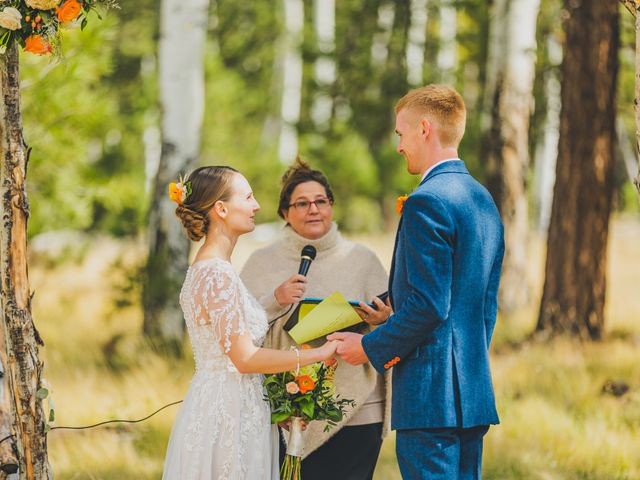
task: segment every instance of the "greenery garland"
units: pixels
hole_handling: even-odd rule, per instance
[[[102,18],[97,10],[98,6],[113,8],[117,6],[115,0],[0,0],[0,55],[16,41],[25,51],[39,55],[48,54],[58,50],[60,43],[60,29],[65,28],[74,28],[78,26],[83,30],[88,22],[88,16],[91,11],[96,11],[98,18]]]

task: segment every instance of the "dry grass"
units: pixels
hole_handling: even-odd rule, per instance
[[[520,342],[533,326],[541,287],[544,242],[533,238],[530,277],[534,305],[508,318],[500,318],[494,339],[493,372],[502,424],[491,429],[485,441],[484,477],[488,479],[640,479],[640,328],[636,322],[640,315],[640,253],[637,248],[640,226],[637,219],[619,219],[612,224],[607,310],[609,339],[597,344],[579,344],[564,338],[548,344],[524,344]],[[47,345],[43,351],[47,377],[53,389],[58,425],[82,425],[110,418],[140,418],[164,404],[182,398],[192,374],[192,360],[171,361],[154,354],[140,338],[141,312],[137,304],[118,309],[114,305],[127,270],[113,265],[135,265],[145,252],[141,243],[124,245],[108,239],[97,240],[83,260],[45,267],[43,262],[31,262],[31,283],[36,292],[33,314]],[[158,479],[161,474],[164,451],[176,407],[171,407],[142,424],[111,427],[82,432],[54,431],[49,434],[50,459],[57,479]],[[375,476],[376,480],[400,479],[394,456],[394,435],[385,440]],[[393,235],[356,238],[376,249],[385,265],[390,264]],[[606,380],[622,380],[630,386],[630,392],[619,398],[601,393]],[[238,268],[260,242],[247,238],[240,241],[234,260]]]

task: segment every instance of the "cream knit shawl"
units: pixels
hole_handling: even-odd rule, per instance
[[[269,321],[284,313],[288,307],[281,307],[275,300],[274,291],[281,283],[298,271],[301,250],[306,245],[313,245],[317,250],[317,255],[308,272],[308,285],[304,296],[323,298],[338,290],[349,300],[370,301],[372,297],[388,289],[388,276],[376,255],[367,247],[342,238],[334,222],[330,231],[320,239],[312,240],[300,236],[289,226],[284,227],[284,237],[267,247],[255,251],[247,261],[241,273],[242,280],[248,289],[267,311]],[[337,393],[342,397],[355,400],[356,408],[348,412],[342,422],[328,432],[323,432],[324,422],[312,422],[304,433],[305,457],[318,448],[347,423],[359,406],[363,404],[374,390],[378,373],[368,364],[356,367],[340,360],[335,377]],[[272,325],[267,335],[264,346],[277,349],[288,349],[295,343],[283,328],[288,318],[289,313]],[[388,432],[390,415],[390,377],[387,373],[385,380],[384,436]],[[325,343],[322,338],[309,343],[314,347]]]

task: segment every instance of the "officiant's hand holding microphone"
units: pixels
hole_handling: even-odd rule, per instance
[[[300,274],[295,274],[286,280],[274,290],[274,295],[276,300],[280,306],[284,306],[300,302],[304,297],[308,281],[306,277]]]
[[[315,258],[317,253],[316,248],[311,245],[305,245],[301,252],[301,259],[298,273],[292,276],[276,288],[274,295],[279,305],[284,306],[300,302],[304,298],[304,294],[306,290],[306,285],[308,281],[306,277],[311,263]]]

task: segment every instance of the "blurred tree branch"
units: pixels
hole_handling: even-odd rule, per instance
[[[637,17],[637,11],[639,7],[640,9],[640,1],[636,0],[620,0],[620,1],[629,11],[634,17],[634,18]]]

